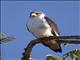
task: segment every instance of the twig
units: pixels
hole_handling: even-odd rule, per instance
[[[80,37],[80,36],[61,36],[57,37],[51,36],[50,37],[46,37],[40,38],[30,41],[30,42],[26,48],[25,47],[25,52],[23,54],[22,60],[29,60],[30,55],[33,47],[37,44],[40,43],[51,40],[55,39],[57,42],[62,43],[77,44],[80,44],[80,39],[79,41]],[[75,40],[65,40],[67,39],[77,39]],[[58,41],[58,39],[59,39],[59,40]]]
[[[72,54],[74,54],[75,56],[76,52],[80,51],[80,50],[76,49],[77,50],[73,50],[68,52],[63,55],[63,60],[67,60],[65,59],[70,56]]]

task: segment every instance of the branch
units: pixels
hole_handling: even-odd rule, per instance
[[[51,36],[50,37],[46,37],[40,38],[30,41],[30,42],[26,48],[25,47],[25,52],[23,54],[22,60],[29,60],[29,59],[32,49],[34,46],[35,45],[39,43],[46,42],[44,41],[49,41],[55,39],[57,42],[62,43],[77,44],[80,44],[80,39],[79,41],[80,37],[80,36],[61,36],[57,37]],[[67,39],[77,39],[75,40],[65,40]]]
[[[71,51],[70,51],[64,54],[63,56],[63,60],[66,60],[67,57],[69,57],[73,59],[74,59],[75,55],[76,57],[76,58],[80,60],[80,50],[76,49]]]

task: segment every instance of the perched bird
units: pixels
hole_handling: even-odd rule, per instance
[[[57,25],[49,18],[42,12],[40,11],[34,11],[30,13],[30,15],[28,23],[26,24],[29,31],[30,32],[36,37],[38,38],[43,37],[56,36],[60,36],[60,35]],[[54,51],[57,52],[62,52],[62,50],[59,42],[58,42],[54,40],[49,40],[51,41],[43,42],[42,44],[48,47]]]

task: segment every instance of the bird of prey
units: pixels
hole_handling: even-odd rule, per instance
[[[29,31],[30,32],[36,37],[39,38],[43,37],[56,36],[60,36],[60,34],[57,26],[55,22],[54,22],[41,11],[34,11],[30,13],[30,15],[28,23],[26,24],[27,26],[27,28]],[[54,40],[49,40],[51,41],[43,42],[42,44],[56,52],[62,52],[61,45],[60,47],[60,43]]]

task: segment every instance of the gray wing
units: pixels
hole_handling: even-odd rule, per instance
[[[59,42],[58,42],[54,40],[50,40],[52,41],[43,42],[43,44],[51,49],[56,52],[62,52],[62,50]],[[45,17],[45,18],[48,23],[52,29],[52,31],[51,31],[54,36],[59,36],[60,34],[56,23],[54,22],[46,16]]]
[[[58,28],[56,23],[51,20],[51,19],[46,16],[44,17],[52,29],[52,31],[51,31],[54,36],[57,36],[57,34],[60,35]]]

